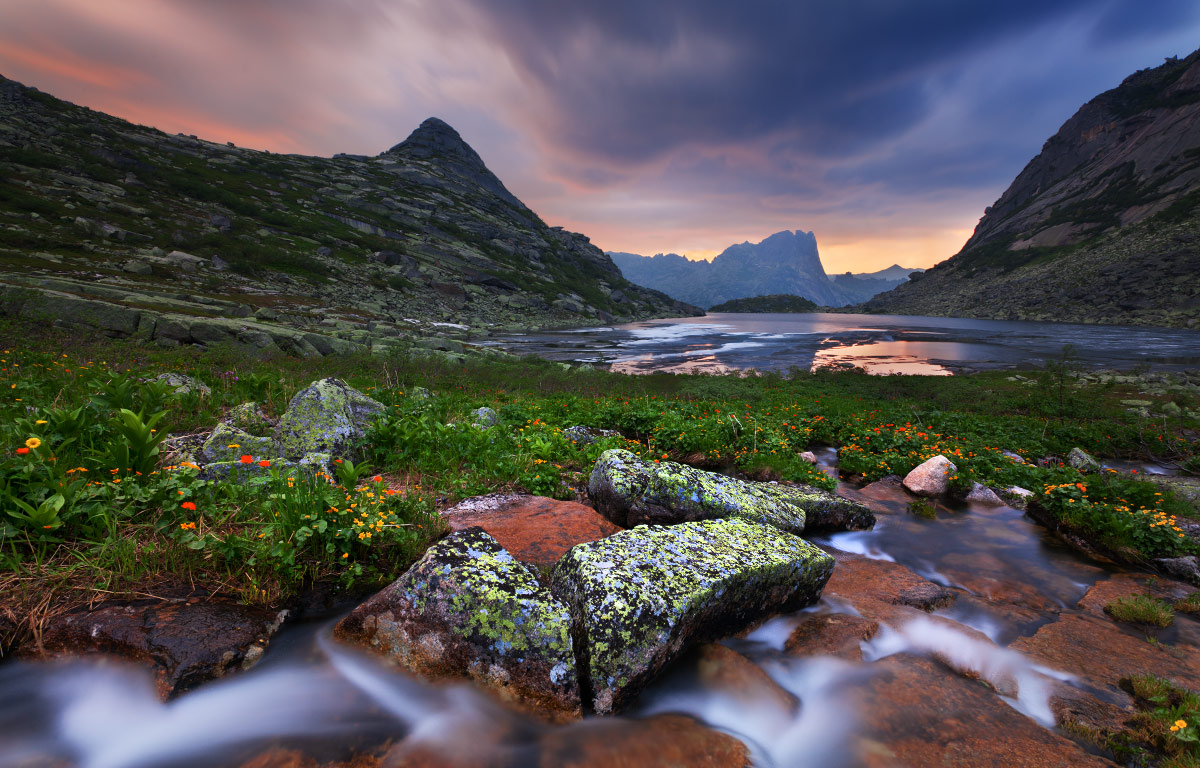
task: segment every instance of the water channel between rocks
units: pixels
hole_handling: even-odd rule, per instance
[[[63,665],[11,662],[0,665],[0,768],[69,764],[92,768],[239,765],[279,746],[300,749],[320,761],[345,760],[355,751],[370,752],[391,739],[413,754],[443,754],[469,765],[640,765],[673,743],[680,754],[709,755],[703,765],[718,765],[698,728],[689,731],[665,713],[681,713],[742,740],[756,766],[840,767],[943,764],[990,765],[1107,765],[1055,730],[1050,696],[1073,690],[1102,702],[1119,699],[1115,687],[1074,675],[1013,649],[1055,621],[1099,621],[1079,603],[1097,581],[1120,577],[1061,548],[1017,509],[938,505],[935,520],[911,515],[903,491],[881,483],[862,489],[843,484],[840,492],[869,504],[879,517],[874,530],[814,537],[816,544],[840,551],[833,576],[820,602],[794,615],[779,617],[724,645],[754,663],[738,671],[710,653],[686,656],[643,694],[635,710],[620,718],[590,719],[568,726],[549,726],[512,714],[469,687],[426,685],[332,641],[329,623],[296,626],[281,633],[257,668],[201,687],[164,705],[141,670],[81,660]],[[1167,642],[1193,642],[1194,622],[1182,615]],[[802,625],[815,641],[794,649]],[[975,762],[954,762],[969,753]],[[820,454],[827,466],[834,453]]]

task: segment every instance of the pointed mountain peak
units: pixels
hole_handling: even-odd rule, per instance
[[[436,117],[429,117],[402,142],[392,147],[383,154],[414,160],[432,161],[441,166],[444,170],[470,180],[499,196],[515,207],[525,209],[524,204],[511,194],[490,170],[479,155],[460,135],[451,125]]]

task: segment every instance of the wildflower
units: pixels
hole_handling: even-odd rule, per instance
[[[27,447],[21,447],[16,450],[17,454],[21,455],[28,454],[31,450]]]
[[[181,504],[181,508],[191,511],[196,511],[197,507],[195,503],[191,501],[186,501]]]
[[[343,553],[342,556],[343,559],[348,558],[348,553]]]
[[[376,483],[379,483],[383,481],[383,479],[381,475],[376,475],[372,477],[372,481]]]
[[[227,448],[240,448],[239,444],[233,443],[235,444],[229,444],[228,443]]]
[[[42,420],[37,420],[35,423],[38,425],[48,424],[47,420],[41,419]]]
[[[270,467],[270,461],[268,460],[262,460],[258,462],[258,466],[266,468]]]
[[[252,464],[253,460],[251,455],[242,455],[239,459],[240,462],[244,464]]]
[[[25,446],[30,449],[35,449],[41,446],[42,442],[39,438],[35,437],[29,437],[25,442]]]

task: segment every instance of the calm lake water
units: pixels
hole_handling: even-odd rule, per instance
[[[749,369],[785,371],[793,367],[808,370],[829,366],[860,366],[872,373],[944,375],[963,371],[1003,368],[1035,368],[1062,357],[1065,345],[1072,345],[1074,362],[1084,367],[1122,369],[1144,366],[1157,370],[1200,369],[1200,330],[911,316],[836,314],[746,314],[724,313],[695,318],[660,319],[616,326],[498,336],[491,342],[519,354],[531,354],[554,360],[606,364],[614,370],[630,373],[669,372],[724,372]]]

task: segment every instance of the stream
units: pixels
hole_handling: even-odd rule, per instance
[[[762,695],[705,678],[693,657],[685,657],[643,694],[635,710],[620,718],[589,719],[567,726],[549,726],[510,712],[467,685],[430,685],[331,640],[332,620],[288,627],[275,639],[261,663],[250,671],[204,685],[165,704],[158,699],[148,675],[137,667],[83,660],[62,664],[7,662],[0,666],[0,767],[70,765],[91,768],[240,765],[279,745],[299,749],[321,762],[342,760],[390,740],[471,765],[553,765],[607,750],[611,758],[646,737],[644,723],[665,713],[681,713],[743,741],[755,765],[822,768],[915,764],[903,755],[948,748],[913,722],[914,710],[880,681],[896,674],[896,660],[935,657],[949,683],[961,685],[961,673],[988,684],[972,683],[968,692],[1008,725],[1079,748],[1054,734],[1049,691],[1062,683],[1105,695],[1008,647],[1050,621],[1073,611],[1090,586],[1110,573],[1075,556],[1014,508],[937,505],[934,520],[911,515],[902,492],[881,483],[865,488],[842,484],[842,493],[870,504],[879,518],[874,530],[814,537],[815,544],[847,553],[820,602],[797,613],[776,618],[725,645],[751,661],[786,695]],[[908,609],[859,644],[860,658],[789,654],[784,647],[795,626],[814,616],[859,616],[868,603],[855,594],[834,592],[841,569],[865,565],[905,569],[956,592],[958,599],[929,613]],[[830,472],[836,453],[825,449],[819,457]]]

